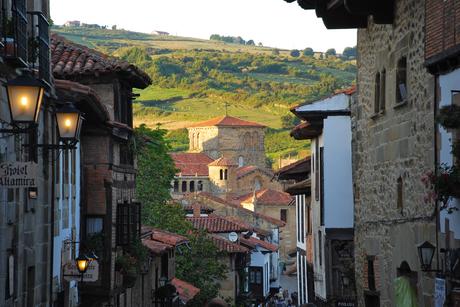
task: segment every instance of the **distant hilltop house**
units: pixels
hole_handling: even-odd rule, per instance
[[[161,31],[160,31],[155,30],[151,32],[151,34],[156,35],[164,36],[168,36],[169,34],[169,32]]]
[[[64,23],[64,27],[79,27],[81,26],[81,22],[77,20],[73,20],[75,21],[67,21]]]

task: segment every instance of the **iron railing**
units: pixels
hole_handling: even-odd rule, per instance
[[[12,17],[11,19],[11,24],[6,13],[4,17],[7,20],[3,21],[6,26],[4,30],[4,38],[5,48],[4,48],[6,57],[18,60],[23,66],[27,66],[28,55],[27,28],[28,21],[27,19],[26,0],[12,0],[12,8],[11,13]]]
[[[50,39],[49,30],[49,23],[47,19],[42,12],[38,11],[27,12],[31,17],[31,37],[29,40],[29,63],[31,63],[33,68],[38,67],[39,78],[50,86],[51,82],[50,55],[50,48],[49,43]]]

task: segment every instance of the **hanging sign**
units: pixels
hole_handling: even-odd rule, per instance
[[[68,281],[81,281],[82,279],[80,272],[78,270],[74,261],[68,261],[63,267],[63,275],[65,280]],[[99,270],[99,266],[98,261],[91,261],[86,272],[83,275],[83,282],[94,282],[98,280]]]
[[[0,164],[0,187],[11,188],[22,188],[37,187],[37,163],[29,162],[5,162]]]

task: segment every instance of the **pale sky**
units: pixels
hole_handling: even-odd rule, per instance
[[[253,39],[256,43],[261,42],[266,46],[290,49],[303,49],[310,46],[316,51],[324,51],[330,48],[335,48],[340,54],[346,46],[356,46],[356,30],[327,30],[320,19],[316,17],[314,11],[306,11],[302,9],[295,3],[290,4],[282,0],[233,0],[229,1],[215,0],[80,0],[51,0],[51,16],[55,24],[62,24],[68,20],[79,20],[86,23],[96,23],[110,26],[116,24],[118,28],[149,33],[153,30],[166,31],[175,35],[208,39],[211,34],[239,36],[246,40]]]

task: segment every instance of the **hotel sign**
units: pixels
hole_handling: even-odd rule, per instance
[[[68,281],[74,281],[72,280],[80,281],[82,280],[82,276],[78,270],[74,261],[71,261],[64,264],[63,269],[63,275],[65,280]],[[98,261],[91,261],[86,272],[83,275],[83,282],[94,282],[98,280],[99,276],[99,265]]]
[[[13,188],[22,188],[37,187],[37,170],[38,166],[37,163],[29,162],[5,162],[0,164],[0,187]]]

